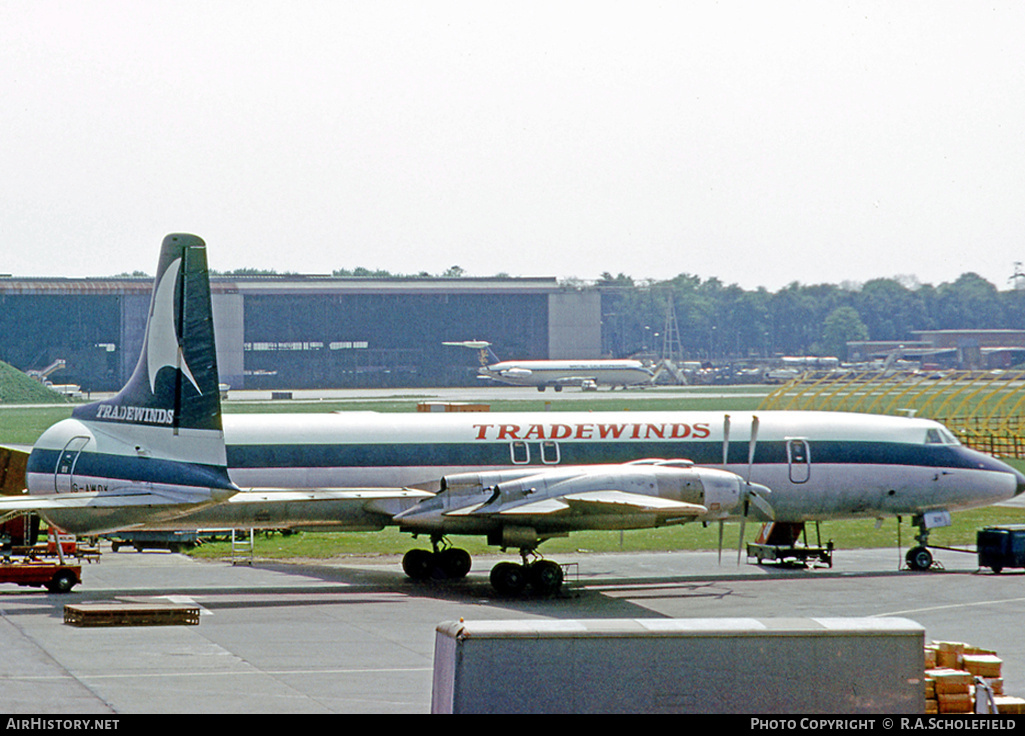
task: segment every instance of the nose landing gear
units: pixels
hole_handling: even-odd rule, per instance
[[[923,544],[910,549],[905,556],[905,560],[909,569],[916,571],[924,571],[929,570],[932,566],[934,561],[931,551]]]
[[[928,546],[928,538],[931,529],[951,525],[952,521],[949,511],[943,510],[933,510],[912,517],[912,525],[918,528],[918,532],[915,536],[918,545],[910,549],[905,555],[905,559],[908,569],[915,571],[926,571],[938,567],[939,563],[934,560],[933,555]],[[898,518],[898,530],[900,521]]]

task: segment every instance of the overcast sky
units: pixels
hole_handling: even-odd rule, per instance
[[[154,273],[160,240],[171,231],[202,235],[215,270],[251,267],[314,273],[363,266],[401,273],[439,273],[456,264],[474,277],[502,273],[595,279],[604,271],[660,280],[684,273],[775,291],[788,283],[843,283],[901,275],[937,285],[972,270],[1004,290],[1025,249],[1025,2],[575,2],[327,1],[0,0],[0,200],[1,272],[24,276],[98,276],[137,270]]]

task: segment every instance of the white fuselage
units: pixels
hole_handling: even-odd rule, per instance
[[[636,360],[597,360],[511,360],[492,364],[480,369],[480,376],[508,384],[520,386],[548,386],[579,385],[584,381],[591,380],[597,385],[618,386],[627,386],[650,383],[653,377],[652,371]]]
[[[770,488],[777,520],[788,521],[912,514],[935,508],[958,509],[990,504],[1013,497],[1023,477],[1004,463],[961,446],[941,425],[927,420],[856,414],[804,412],[761,412],[753,465],[748,469],[751,414],[734,413],[730,420],[728,457],[724,460],[725,415],[711,412],[626,412],[604,413],[551,412],[540,414],[440,414],[224,415],[230,477],[241,487],[413,487],[435,491],[442,477],[457,473],[529,466],[539,471],[564,465],[628,462],[651,457],[688,459],[699,465],[724,468]]]
[[[437,492],[444,477],[460,473],[518,469],[541,473],[567,466],[628,463],[647,458],[687,459],[699,466],[724,469],[771,490],[771,504],[777,521],[797,522],[841,518],[873,518],[976,507],[1009,499],[1022,490],[1025,477],[1004,463],[960,445],[941,425],[927,420],[873,415],[808,412],[760,412],[752,464],[748,465],[753,415],[735,412],[728,420],[721,412],[671,412],[418,413],[402,414],[373,413],[224,415],[223,426],[228,476],[241,491],[228,501],[160,522],[169,528],[224,525],[281,527],[294,523],[333,525],[343,528],[377,528],[424,497],[411,491]],[[56,425],[41,436],[30,458],[28,480],[32,493],[58,495],[120,482],[119,473],[135,487],[180,483],[181,463],[162,462],[158,447],[130,447],[105,441],[103,431],[72,418]],[[42,511],[43,515],[80,534],[88,523],[73,511]],[[110,510],[113,519],[149,525],[146,509]],[[288,504],[293,499],[304,491],[322,492],[318,502]],[[95,440],[85,446],[68,445],[69,439],[92,432]],[[391,489],[388,499],[375,499],[374,490]],[[350,490],[333,498],[323,490]],[[203,474],[205,466],[197,465],[190,472]],[[397,489],[411,489],[407,495],[393,493]]]

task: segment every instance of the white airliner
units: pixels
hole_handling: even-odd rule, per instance
[[[164,240],[142,356],[128,384],[115,398],[82,406],[43,433],[27,458],[26,495],[0,498],[0,515],[36,511],[50,523],[79,535],[134,528],[191,529],[208,527],[376,530],[390,524],[430,539],[433,548],[412,550],[403,562],[410,577],[462,577],[471,568],[469,554],[448,544],[448,535],[481,534],[498,547],[519,549],[523,564],[499,563],[491,578],[498,590],[551,592],[561,585],[561,568],[547,561],[530,562],[543,540],[583,529],[631,529],[682,523],[756,519],[790,523],[843,518],[913,517],[920,543],[907,557],[918,568],[932,564],[926,544],[930,526],[949,512],[1004,501],[1025,490],[1025,476],[1002,462],[962,446],[942,425],[923,419],[823,412],[712,413],[708,412],[453,413],[221,414],[205,248],[196,236],[172,235]]]
[[[583,385],[621,387],[650,384],[654,381],[654,372],[640,361],[628,359],[531,360],[510,360],[500,361],[490,350],[491,343],[484,341],[444,342],[449,346],[468,347],[479,351],[481,365],[478,371],[478,378],[518,386],[535,386],[542,392],[549,386],[560,392],[563,387]]]

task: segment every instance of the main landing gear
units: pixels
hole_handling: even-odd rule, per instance
[[[522,564],[505,561],[495,565],[490,574],[491,586],[501,595],[521,595],[528,589],[536,596],[549,596],[557,594],[561,589],[564,579],[563,569],[559,564],[549,560],[539,559],[528,562],[528,558],[535,554],[533,548],[520,549]],[[417,548],[407,552],[402,559],[403,570],[409,578],[416,581],[437,580],[458,580],[464,578],[471,569],[471,557],[465,550],[453,547],[442,547],[440,539],[432,538],[432,551]]]
[[[532,552],[520,550],[524,563],[500,562],[491,570],[490,581],[494,589],[502,595],[520,595],[529,587],[536,596],[549,596],[557,594],[561,589],[564,578],[562,567],[553,561],[541,559],[528,563],[525,558]]]
[[[464,549],[449,547],[440,549],[437,541],[432,540],[433,551],[421,549],[412,549],[405,554],[402,561],[402,567],[407,576],[416,581],[431,580],[456,580],[464,578],[471,569],[471,557]]]

